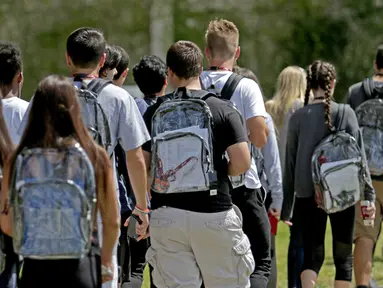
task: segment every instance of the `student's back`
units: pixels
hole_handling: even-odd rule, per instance
[[[291,116],[289,124],[289,132],[297,136],[295,139],[288,139],[288,149],[286,154],[291,156],[286,159],[286,167],[290,167],[284,172],[288,174],[293,173],[295,176],[295,183],[294,188],[297,193],[297,197],[307,197],[314,194],[314,187],[311,175],[311,158],[315,149],[319,142],[331,133],[327,125],[324,121],[325,108],[325,104],[322,102],[308,105],[298,110]],[[349,105],[346,105],[343,124],[346,128],[346,132],[359,139],[359,128],[355,114]],[[339,108],[340,104],[331,101],[330,108],[332,126],[336,125],[336,119],[339,112]],[[291,157],[296,157],[296,163],[294,168],[290,164],[292,160]],[[296,154],[288,153],[291,151],[296,151]],[[285,186],[290,184],[284,183]]]

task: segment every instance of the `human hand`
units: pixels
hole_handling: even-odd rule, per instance
[[[364,214],[368,216],[367,220],[368,219],[375,219],[376,207],[374,202],[371,202],[370,206],[369,206],[365,208],[364,209]]]
[[[284,223],[290,227],[293,226],[293,223],[287,220],[282,222],[284,222]]]
[[[148,215],[146,212],[144,213],[136,209],[134,209],[132,213],[133,214],[137,216],[138,216],[141,221],[141,225],[137,220],[136,225],[136,232],[139,236],[140,235],[137,239],[137,241],[139,241],[148,237],[148,233],[149,219]],[[124,224],[124,225],[126,228],[129,224],[130,217],[129,217]]]
[[[113,263],[111,259],[106,261],[102,259],[101,262],[102,266],[101,264],[102,283],[105,283],[113,280],[114,276],[114,267]]]
[[[273,216],[278,219],[280,218],[281,211],[280,209],[270,208],[269,208],[268,212]]]

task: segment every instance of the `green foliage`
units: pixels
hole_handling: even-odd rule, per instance
[[[241,56],[237,64],[253,69],[260,80],[266,97],[273,96],[276,79],[280,71],[287,65],[299,65],[306,68],[314,59],[320,58],[334,63],[338,72],[336,99],[342,99],[350,85],[372,74],[372,66],[376,47],[382,40],[380,28],[383,23],[381,16],[382,8],[376,5],[378,0],[355,1],[351,0],[259,0],[255,1],[247,0],[238,1],[234,0],[206,1],[200,0],[165,0],[171,3],[174,27],[174,40],[184,39],[194,41],[202,48],[204,47],[204,34],[210,20],[216,18],[226,18],[235,22],[240,31]],[[155,0],[83,0],[75,1],[53,0],[3,1],[0,5],[0,38],[13,41],[19,44],[24,54],[24,67],[25,83],[23,92],[24,98],[30,98],[39,80],[51,73],[68,74],[64,58],[66,37],[75,29],[82,26],[93,26],[103,30],[109,42],[122,46],[127,50],[131,58],[130,68],[144,55],[150,53],[150,10]],[[133,84],[132,77],[128,77],[128,84]]]

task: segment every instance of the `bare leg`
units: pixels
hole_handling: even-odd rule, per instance
[[[357,286],[362,285],[369,286],[370,279],[372,270],[372,253],[374,245],[373,240],[366,237],[359,237],[355,242],[354,256],[354,260],[355,278]]]

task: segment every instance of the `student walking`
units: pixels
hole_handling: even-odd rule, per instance
[[[320,270],[324,260],[324,242],[327,220],[329,216],[332,228],[333,240],[334,262],[336,271],[334,288],[351,287],[352,271],[352,250],[355,214],[355,204],[361,193],[363,199],[371,201],[371,206],[365,210],[366,218],[373,218],[375,211],[375,193],[371,184],[369,173],[366,169],[363,141],[354,111],[348,105],[338,104],[331,100],[335,89],[336,75],[335,68],[329,63],[315,60],[309,67],[307,73],[307,87],[305,97],[305,107],[292,114],[288,127],[284,176],[284,198],[281,219],[289,224],[295,198],[294,219],[293,225],[297,224],[302,231],[302,235],[304,250],[304,260],[301,278],[303,288],[314,287]],[[308,105],[311,90],[314,96],[313,102]]]
[[[355,84],[350,87],[347,96],[347,103],[355,110],[359,124],[362,131],[368,164],[371,172],[372,184],[376,193],[376,214],[374,226],[364,226],[364,220],[359,212],[362,206],[358,203],[356,209],[357,213],[356,218],[355,230],[355,235],[354,239],[355,243],[354,255],[355,277],[357,287],[362,288],[372,286],[371,279],[373,260],[373,254],[379,235],[383,218],[383,149],[381,144],[383,135],[382,116],[383,100],[383,45],[380,45],[377,50],[376,56],[374,63],[375,75]]]
[[[205,35],[206,47],[206,56],[210,67],[201,74],[201,81],[204,88],[225,96],[227,91],[232,92],[229,97],[225,97],[233,103],[245,120],[245,127],[248,132],[249,148],[253,145],[258,148],[262,148],[267,140],[268,131],[265,121],[266,113],[261,91],[257,83],[251,79],[235,76],[232,72],[233,66],[240,55],[239,38],[239,31],[233,22],[222,19],[210,22]],[[259,179],[254,159],[252,159],[251,168],[238,180],[234,180],[234,188],[231,194],[233,202],[241,211],[243,215],[243,228],[251,243],[251,247],[256,265],[250,279],[252,287],[262,288],[267,286],[271,268],[270,245],[270,228],[268,216],[264,204],[266,194]]]
[[[240,175],[250,168],[250,155],[247,143],[247,137],[241,116],[230,104],[201,89],[199,77],[202,69],[203,55],[197,45],[188,41],[179,41],[172,45],[167,52],[166,63],[168,67],[169,82],[178,89],[171,95],[160,97],[155,105],[149,107],[144,116],[149,131],[152,131],[152,140],[144,145],[148,168],[151,162],[152,180],[151,184],[152,206],[150,233],[152,246],[148,250],[146,258],[153,267],[153,283],[159,288],[173,287],[200,288],[203,280],[207,287],[250,288],[249,277],[255,266],[247,236],[243,233],[240,213],[234,209],[230,197],[230,182],[228,175]],[[226,151],[230,160],[224,157]]]
[[[113,249],[118,236],[119,216],[112,167],[106,152],[91,139],[81,119],[80,107],[76,98],[76,90],[67,78],[59,76],[50,76],[39,83],[25,130],[17,150],[4,167],[4,178],[1,196],[1,230],[13,239],[13,243],[16,253],[24,258],[20,287],[101,287],[101,282],[112,281],[115,267],[112,260]],[[96,211],[100,211],[103,227],[102,241],[103,245],[99,253],[96,219]],[[44,276],[40,277],[43,270]]]
[[[278,142],[280,160],[282,169],[284,168],[285,154],[287,137],[288,125],[290,119],[293,113],[303,106],[304,98],[307,84],[306,83],[306,74],[303,68],[295,66],[288,66],[282,70],[278,77],[276,87],[276,91],[272,99],[265,103],[266,109],[273,119],[275,125]],[[288,276],[288,288],[301,288],[300,272],[302,272],[303,258],[303,247],[301,231],[300,227],[297,225],[290,226],[290,238],[288,250],[288,260],[287,264]]]

